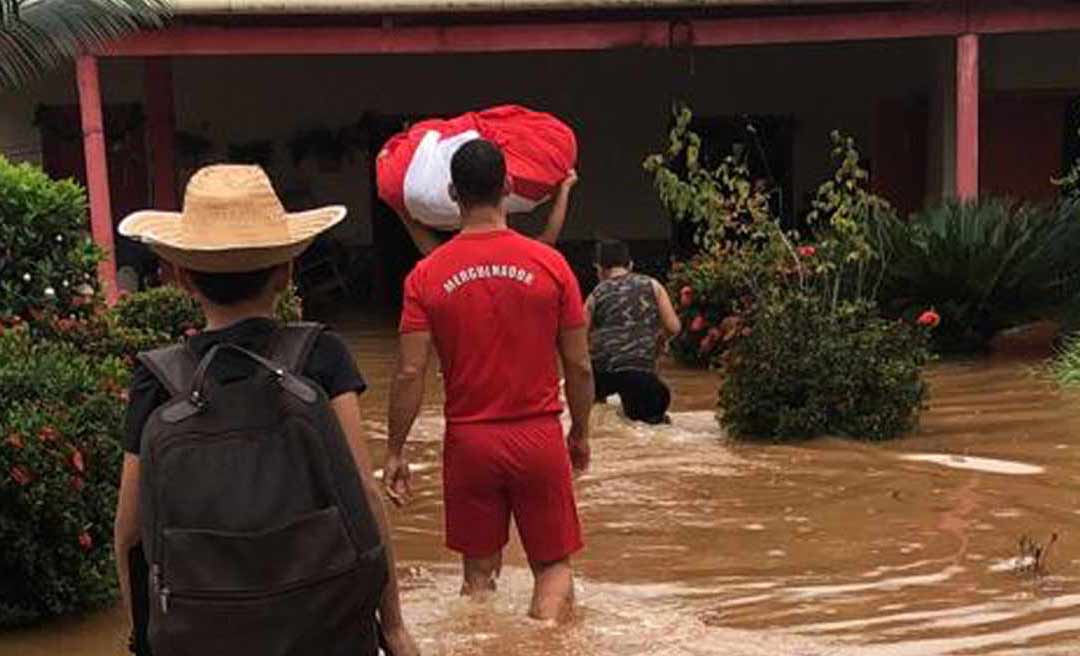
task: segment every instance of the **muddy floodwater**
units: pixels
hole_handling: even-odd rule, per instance
[[[593,469],[576,482],[588,546],[577,560],[580,612],[571,626],[555,627],[524,620],[531,585],[520,546],[512,541],[497,598],[482,605],[458,600],[458,564],[441,542],[441,389],[433,374],[424,413],[410,441],[416,498],[410,507],[392,513],[407,614],[426,654],[539,656],[662,655],[788,656],[1077,655],[1080,643],[1080,396],[1063,395],[1031,374],[1035,359],[1003,358],[936,365],[931,369],[932,399],[918,434],[879,446],[827,438],[796,446],[743,445],[724,440],[714,420],[715,381],[710,374],[665,367],[676,394],[672,427],[630,426],[612,406],[600,407],[594,418]],[[121,653],[120,616],[115,610],[0,636],[0,656],[103,656]],[[378,463],[385,447],[385,401],[395,348],[391,329],[357,321],[343,326],[372,387],[364,406]],[[1056,532],[1041,578],[1017,571],[1021,535],[1043,544]]]

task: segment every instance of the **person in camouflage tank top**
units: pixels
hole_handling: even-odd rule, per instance
[[[593,366],[597,401],[602,402],[613,394],[619,394],[626,416],[632,420],[650,423],[662,423],[668,420],[666,413],[671,401],[670,390],[657,375],[656,366],[658,341],[662,334],[674,335],[681,331],[680,322],[666,289],[650,276],[634,273],[627,245],[621,241],[608,240],[597,243],[596,266],[600,282],[586,301],[586,312],[589,323],[590,349]]]

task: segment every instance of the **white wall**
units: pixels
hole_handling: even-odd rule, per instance
[[[36,83],[15,93],[0,94],[0,152],[10,159],[17,161],[27,161],[40,164],[41,158],[41,145],[39,131],[33,126],[35,107],[48,98],[63,98],[66,84],[74,85],[74,80],[69,71],[62,71],[41,82]]]

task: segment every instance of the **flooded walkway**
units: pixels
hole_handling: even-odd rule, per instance
[[[709,654],[791,656],[1076,655],[1080,651],[1080,399],[1059,394],[1031,375],[1032,361],[992,360],[968,364],[941,364],[931,370],[932,402],[919,434],[879,446],[825,438],[797,446],[737,445],[723,439],[713,416],[716,381],[708,374],[668,368],[675,392],[674,426],[654,428],[626,424],[612,407],[601,407],[594,420],[593,469],[576,484],[589,547],[578,557],[580,617],[570,627],[553,627],[524,620],[531,585],[520,546],[512,543],[498,596],[487,605],[458,601],[458,565],[441,544],[440,419],[438,382],[433,375],[424,415],[410,441],[411,461],[418,466],[413,505],[392,514],[408,614],[426,655],[602,656]],[[0,637],[0,656],[105,656],[120,653],[119,614],[111,611]],[[385,402],[395,346],[389,329],[358,322],[346,327],[372,389],[363,403],[378,463],[385,447]],[[1042,578],[1016,572],[1021,535],[1043,544],[1057,533]]]

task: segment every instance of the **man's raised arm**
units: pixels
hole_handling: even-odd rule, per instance
[[[544,229],[536,240],[552,245],[556,244],[564,225],[568,209],[570,191],[577,182],[578,178],[576,171],[572,169],[560,185],[557,191]]]

